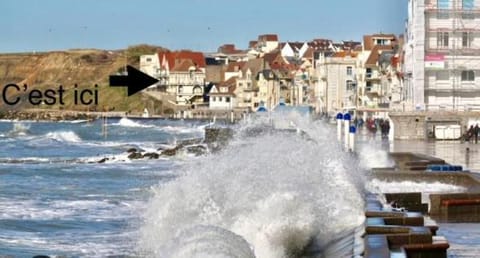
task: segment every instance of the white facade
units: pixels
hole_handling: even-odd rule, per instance
[[[159,58],[157,54],[153,54],[151,55],[142,55],[140,58],[140,70],[145,73],[153,77],[157,78],[159,77],[158,75],[160,71],[160,62]],[[150,86],[150,88],[156,87],[155,86],[155,85]]]
[[[309,47],[307,43],[303,43],[300,49],[294,49],[289,42],[286,42],[281,50],[281,55],[284,57],[292,57],[290,58],[297,57],[303,57],[303,56],[308,49],[308,47]]]
[[[409,18],[407,24],[407,43],[405,47],[405,64],[406,86],[414,87],[414,103],[417,109],[438,110],[467,110],[480,109],[480,56],[478,52],[480,48],[480,0],[409,0]]]
[[[228,92],[228,88],[226,87],[221,87],[213,86],[210,92],[209,108],[211,109],[226,110],[233,110],[236,105],[236,99],[234,95]]]
[[[317,73],[320,79],[319,82],[318,94],[320,98],[320,112],[325,112],[331,114],[341,110],[346,107],[356,106],[357,91],[356,76],[356,65],[357,59],[348,55],[344,57],[321,57],[317,62]]]

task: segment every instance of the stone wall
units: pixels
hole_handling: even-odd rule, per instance
[[[480,121],[480,112],[459,112],[445,111],[443,112],[393,112],[388,115],[392,123],[394,134],[394,139],[399,140],[421,140],[429,138],[433,138],[433,128],[437,125],[460,125],[463,133],[470,120]]]

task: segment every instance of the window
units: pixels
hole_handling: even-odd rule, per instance
[[[183,87],[181,84],[178,88],[178,93],[182,93],[183,91]]]
[[[226,102],[229,103],[230,101],[230,97],[226,97]]]
[[[461,74],[461,80],[464,81],[474,81],[475,79],[475,75],[474,71],[470,70],[465,70],[467,71],[462,71]]]
[[[372,69],[370,68],[366,68],[366,78],[371,78],[372,76]]]
[[[466,48],[470,48],[472,44],[473,38],[473,33],[471,32],[463,32],[462,35],[462,46]]]
[[[376,39],[376,45],[387,45],[387,40],[385,39]]]
[[[354,82],[351,80],[347,80],[346,83],[346,87],[347,91],[353,91],[355,90],[355,86],[356,86]]]
[[[146,58],[146,62],[151,62],[152,60],[152,58]]]
[[[215,102],[216,101],[216,97],[212,97],[212,101]]]
[[[474,7],[474,0],[462,0],[462,10],[463,8],[462,17],[464,19],[475,19],[473,11]]]
[[[449,33],[447,32],[437,32],[437,47],[448,47],[449,43]]]
[[[221,97],[219,97],[219,101],[222,102],[223,100],[223,98]]]
[[[439,10],[438,11],[437,15],[437,19],[449,19],[449,10],[448,10],[450,7],[450,0],[437,0],[437,5]]]
[[[353,70],[351,66],[347,66],[346,70],[347,76],[352,76],[353,74]]]
[[[447,71],[437,71],[435,74],[437,82],[438,81],[445,81],[449,80],[449,72]]]
[[[366,90],[369,91],[371,90],[372,86],[372,82],[368,81],[366,83]]]

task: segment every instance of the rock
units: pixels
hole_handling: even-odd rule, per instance
[[[193,145],[202,143],[203,139],[201,138],[192,138],[194,139],[189,139],[183,140],[178,143],[177,148],[182,148],[189,145]]]
[[[96,163],[104,163],[110,159],[108,158],[103,158]]]
[[[136,153],[137,151],[137,149],[135,148],[131,148],[127,150],[127,153]]]
[[[143,157],[144,156],[140,153],[138,152],[134,152],[129,155],[128,156],[129,159],[142,159]]]
[[[207,150],[205,146],[201,145],[193,145],[195,146],[190,146],[186,147],[187,152],[195,154],[197,156],[203,155],[205,154]]]
[[[168,156],[172,156],[176,155],[178,148],[179,147],[176,147],[172,149],[167,149],[162,151],[161,154],[164,155]]]
[[[154,152],[149,152],[151,153],[146,153],[142,156],[145,158],[153,159],[157,159],[161,156],[159,154]]]

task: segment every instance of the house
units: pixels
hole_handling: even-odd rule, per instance
[[[391,34],[375,34],[364,36],[363,50],[359,56],[359,62],[357,72],[358,98],[360,99],[356,106],[372,109],[390,108],[391,94],[392,88],[389,81],[386,77],[391,58],[395,55],[397,47],[397,39],[395,35]]]
[[[209,94],[209,108],[212,109],[229,110],[233,110],[236,106],[236,97],[235,92],[237,85],[237,81],[238,77],[231,77],[231,78],[212,87]]]
[[[302,58],[309,47],[307,43],[303,42],[286,42],[284,43],[280,43],[279,47],[281,52],[281,55],[286,58]]]
[[[263,34],[265,35],[260,35],[258,36],[258,40],[256,42],[252,41],[251,41],[249,45],[252,46],[252,50],[256,51],[258,53],[268,53],[278,48],[279,44],[278,35],[274,34]]]
[[[354,106],[356,105],[358,96],[356,78],[356,70],[358,53],[353,51],[342,51],[335,53],[326,53],[320,56],[320,58],[317,62],[316,70],[319,77],[318,86],[315,90],[316,102],[315,108],[320,112],[332,115],[346,107]]]
[[[206,64],[204,55],[199,52],[185,50],[173,52],[167,51],[160,52],[155,55],[149,55],[141,56],[140,61],[140,66],[142,70],[151,76],[156,78],[160,81],[155,85],[150,87],[149,90],[165,92],[172,97],[170,103],[183,110],[193,108],[204,103],[204,91],[206,72]]]

